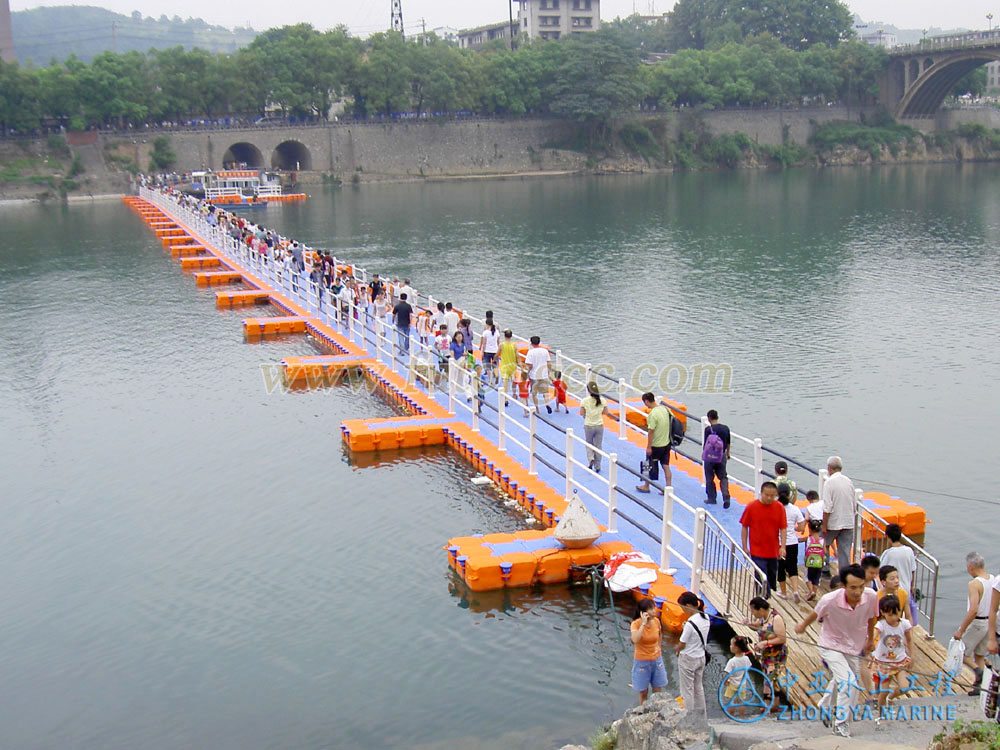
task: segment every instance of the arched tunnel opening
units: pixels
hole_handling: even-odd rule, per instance
[[[276,147],[271,156],[271,168],[287,171],[312,170],[311,154],[305,145],[297,141],[290,140],[281,143]]]
[[[977,68],[997,59],[997,56],[979,53],[966,53],[955,59],[944,61],[933,65],[920,76],[922,82],[917,86],[912,86],[904,101],[898,116],[905,118],[920,117],[928,117],[934,115],[958,82],[966,75]]]
[[[258,169],[264,167],[264,159],[262,154],[258,148],[252,144],[247,142],[240,142],[231,145],[224,154],[222,160],[223,169],[241,168],[241,167]]]

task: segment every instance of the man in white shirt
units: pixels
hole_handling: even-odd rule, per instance
[[[549,352],[540,346],[540,337],[532,336],[530,340],[531,347],[525,355],[525,364],[529,366],[530,391],[536,411],[540,409],[538,401],[539,394],[546,396],[549,381],[548,366],[550,359]],[[546,403],[548,413],[552,412],[551,407]]]
[[[910,622],[917,623],[917,601],[912,588],[913,579],[916,569],[916,564],[914,552],[910,547],[902,543],[902,529],[897,523],[887,525],[885,532],[891,546],[881,553],[880,558],[881,565],[892,565],[897,569],[900,580],[900,588],[906,591],[909,596]]]
[[[827,547],[836,542],[839,570],[843,572],[851,563],[851,551],[854,541],[855,507],[856,500],[853,482],[843,473],[842,459],[836,455],[828,459],[827,468],[829,476],[824,485],[822,494],[823,510],[823,519],[821,529]]]
[[[451,302],[447,302],[445,305],[445,313],[443,318],[443,322],[447,327],[447,333],[449,338],[453,338],[458,328],[460,321],[460,315],[454,310]],[[471,344],[471,342],[466,342],[467,344]]]
[[[416,308],[417,304],[417,299],[415,290],[411,287],[409,279],[404,279],[403,284],[398,290],[400,298],[403,294],[407,294],[407,300],[412,307]]]

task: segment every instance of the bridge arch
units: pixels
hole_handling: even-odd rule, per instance
[[[271,154],[271,168],[289,171],[304,170],[312,170],[311,152],[303,143],[295,140],[288,140],[279,144]]]
[[[223,168],[230,168],[239,166],[245,164],[250,168],[260,169],[264,167],[264,158],[262,153],[254,144],[247,142],[239,142],[231,145],[224,154],[222,160],[222,164]]]
[[[913,118],[931,116],[936,112],[948,94],[963,77],[976,68],[991,62],[1000,60],[1000,52],[983,49],[977,49],[959,52],[925,69],[912,84],[900,101],[896,111],[896,118]]]

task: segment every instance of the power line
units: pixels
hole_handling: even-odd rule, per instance
[[[974,497],[959,495],[921,488],[910,487],[877,480],[866,479],[858,477],[854,477],[857,482],[864,485],[873,484],[895,489],[954,499],[967,501],[996,506],[1000,506],[1000,501]]]

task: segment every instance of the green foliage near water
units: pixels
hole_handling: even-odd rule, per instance
[[[975,720],[971,721],[957,720],[950,731],[941,732],[933,737],[932,750],[960,750],[960,748],[971,746],[985,750],[1000,750],[1000,724],[994,721],[987,721]]]
[[[602,728],[589,738],[589,742],[592,750],[615,750],[617,743],[617,737],[615,733],[608,728]]]
[[[819,151],[826,151],[838,146],[852,145],[869,152],[874,160],[880,157],[883,147],[887,148],[893,156],[898,155],[900,149],[909,140],[921,137],[918,132],[907,126],[898,124],[888,118],[871,125],[867,125],[855,122],[833,122],[824,124],[818,127],[810,139],[811,144]]]

